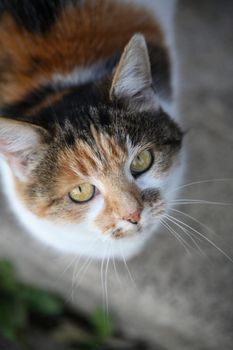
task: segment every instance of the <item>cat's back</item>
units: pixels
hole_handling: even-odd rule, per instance
[[[66,83],[78,82],[86,79],[96,67],[122,50],[134,33],[139,32],[144,34],[148,42],[156,46],[164,46],[163,35],[160,27],[153,16],[145,8],[134,6],[128,2],[109,0],[97,1],[89,0],[83,1],[77,0],[73,1],[53,0],[34,1],[24,0],[20,2],[14,1],[0,1],[0,106],[15,103],[21,100],[31,91],[48,82],[52,83],[64,81]]]

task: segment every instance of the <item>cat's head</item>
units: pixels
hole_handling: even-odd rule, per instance
[[[72,252],[83,252],[79,242],[89,243],[96,239],[105,242],[114,242],[137,239],[143,241],[148,232],[154,229],[169,205],[167,194],[173,174],[178,166],[178,155],[181,147],[182,133],[179,127],[163,110],[153,86],[148,52],[144,38],[140,35],[135,35],[126,47],[111,80],[80,87],[72,90],[51,108],[45,108],[31,119],[27,117],[16,120],[0,117],[0,152],[8,164],[13,176],[14,190],[8,193],[9,201],[14,205],[15,201],[25,219],[21,218],[33,233],[53,247]]]

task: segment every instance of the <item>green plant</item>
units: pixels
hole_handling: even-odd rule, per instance
[[[6,261],[0,261],[0,334],[8,338],[17,340],[20,334],[22,334],[28,325],[31,314],[35,313],[44,316],[53,316],[55,317],[61,315],[64,307],[62,301],[58,298],[42,290],[27,286],[16,281],[14,270],[10,263]]]
[[[0,261],[0,335],[1,335],[20,344],[26,349],[30,348],[27,343],[27,335],[32,328],[37,330],[38,326],[38,319],[42,319],[42,323],[48,319],[59,320],[58,324],[54,326],[49,332],[46,328],[46,337],[55,342],[59,342],[67,346],[67,349],[70,349],[69,344],[73,344],[73,350],[81,349],[89,349],[93,350],[103,348],[103,346],[114,333],[114,328],[112,320],[103,312],[101,308],[96,309],[86,322],[88,325],[87,330],[83,325],[78,316],[73,311],[66,308],[63,301],[57,297],[40,289],[35,288],[24,284],[17,281],[12,265],[6,261]],[[35,318],[37,322],[35,325]],[[69,326],[67,329],[67,323]]]
[[[113,335],[114,329],[114,325],[112,320],[106,314],[101,308],[97,308],[93,313],[91,316],[90,321],[92,323],[96,337],[101,343],[102,340],[102,342],[108,338]]]

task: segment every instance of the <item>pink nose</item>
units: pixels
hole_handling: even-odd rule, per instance
[[[141,214],[142,210],[136,210],[135,212],[128,214],[124,216],[123,215],[123,220],[125,220],[131,222],[133,224],[138,224],[139,220],[140,222]]]

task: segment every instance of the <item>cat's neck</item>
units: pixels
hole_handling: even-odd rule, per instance
[[[108,77],[111,73],[119,60],[120,52],[116,52],[115,54],[108,58],[97,62],[91,65],[84,67],[77,67],[69,73],[65,74],[59,73],[55,74],[51,80],[42,84],[38,90],[35,90],[30,93],[20,102],[4,106],[0,109],[0,113],[3,115],[15,118],[23,116],[34,116],[45,108],[54,106],[57,102],[61,101],[64,96],[72,94],[77,88],[89,87],[89,93],[92,89],[91,86],[100,81],[106,80],[105,77]]]

